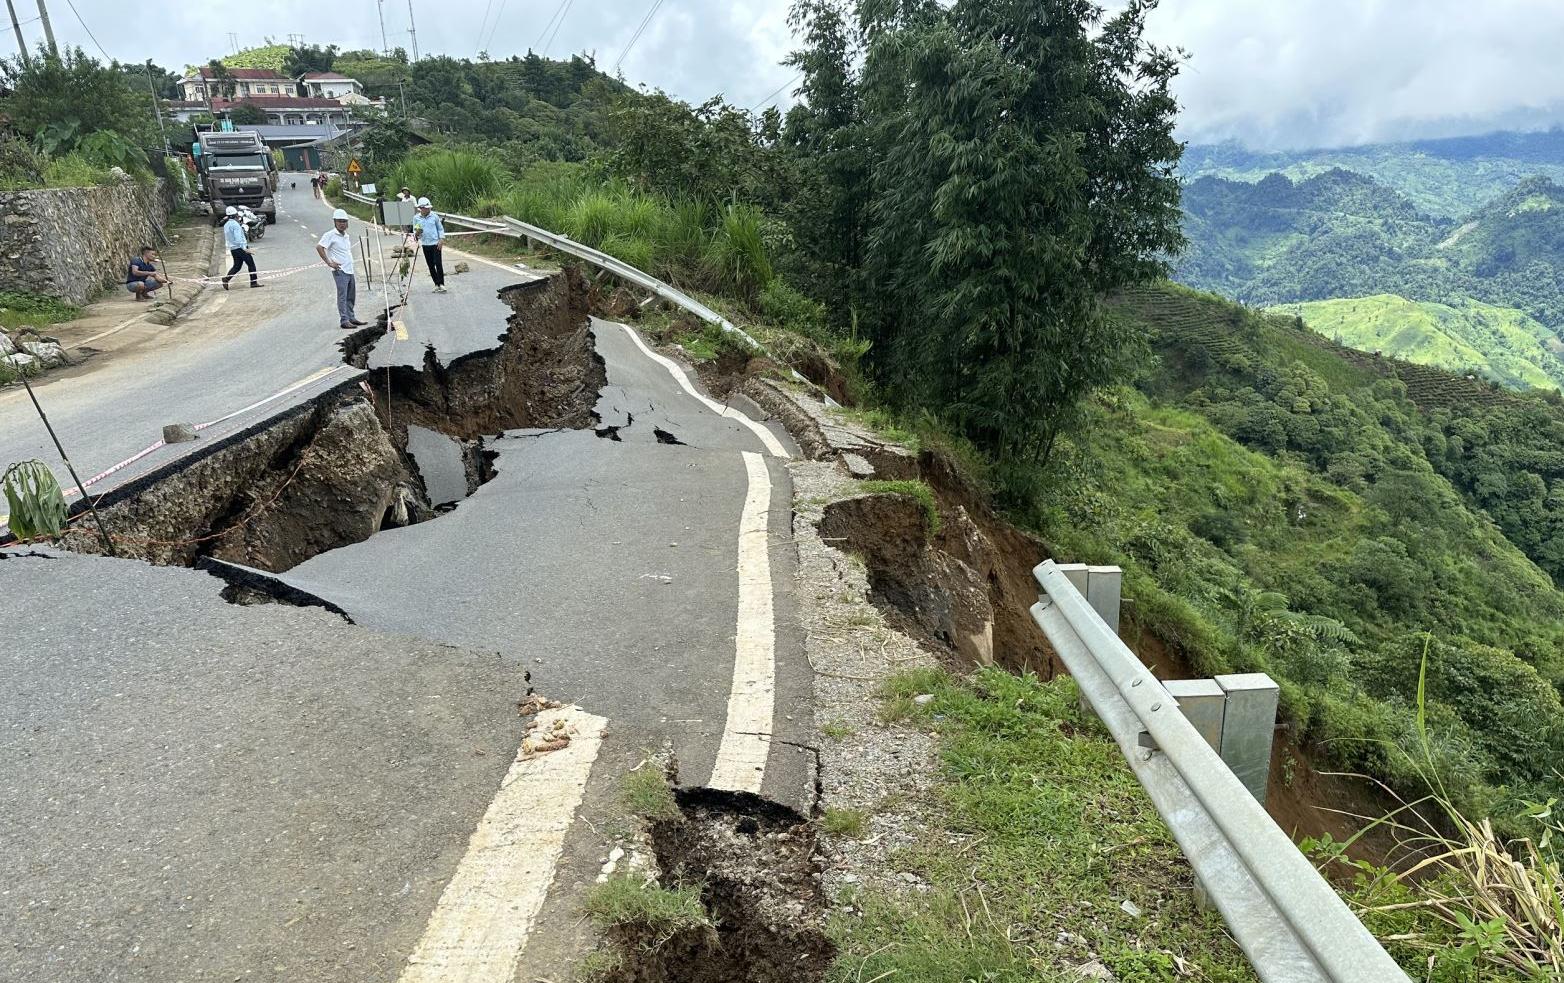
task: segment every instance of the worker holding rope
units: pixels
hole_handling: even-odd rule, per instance
[[[248,239],[237,209],[230,205],[225,210],[225,219],[223,230],[225,243],[230,252],[233,262],[226,275],[221,280],[224,290],[228,290],[230,279],[244,267],[248,266],[251,288],[264,286],[259,281],[253,256],[248,250]]]

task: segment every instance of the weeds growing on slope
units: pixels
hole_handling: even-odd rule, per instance
[[[1537,982],[1564,978],[1564,885],[1557,840],[1564,837],[1564,821],[1555,812],[1558,800],[1530,804],[1520,820],[1533,824],[1538,836],[1507,839],[1496,834],[1490,818],[1473,820],[1454,804],[1437,769],[1428,734],[1426,711],[1428,652],[1432,637],[1426,637],[1419,679],[1416,720],[1419,748],[1396,749],[1427,782],[1428,794],[1393,811],[1372,821],[1354,837],[1342,843],[1327,838],[1305,841],[1305,848],[1323,859],[1323,866],[1341,866],[1353,871],[1350,901],[1368,925],[1408,967],[1424,970],[1428,983],[1462,983],[1468,980]],[[1369,829],[1385,826],[1395,832],[1398,848],[1386,867],[1352,859],[1345,851]]]

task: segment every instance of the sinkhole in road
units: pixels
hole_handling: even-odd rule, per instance
[[[587,291],[579,275],[569,271],[500,291],[511,312],[496,345],[441,363],[430,350],[419,367],[398,366],[369,373],[109,493],[96,503],[119,555],[164,565],[201,565],[222,576],[235,566],[280,573],[328,550],[363,541],[379,531],[436,518],[494,476],[494,455],[484,448],[484,436],[521,428],[582,429],[596,424],[593,407],[607,376],[589,327]],[[348,337],[342,347],[347,362],[363,369],[386,326],[382,323]],[[65,538],[65,546],[80,552],[102,553],[90,523],[76,522]],[[231,580],[234,599],[254,600],[265,593]]]
[[[827,906],[820,880],[824,862],[817,849],[817,826],[795,810],[751,793],[701,788],[676,789],[677,816],[653,822],[649,831],[663,886],[697,890],[706,918],[703,924],[686,926],[669,933],[665,926],[628,919],[607,928],[606,936],[621,958],[603,978],[606,983],[815,983],[825,978],[836,951],[823,926]]]

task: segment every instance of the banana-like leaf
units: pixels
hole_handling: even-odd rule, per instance
[[[59,536],[68,515],[68,508],[58,481],[48,467],[38,460],[31,460],[12,465],[0,478],[9,510],[8,526],[19,539],[54,538]]]

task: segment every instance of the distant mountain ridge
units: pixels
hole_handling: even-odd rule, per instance
[[[1234,147],[1193,148],[1184,165],[1187,173],[1215,167],[1235,174],[1268,164],[1286,167],[1241,180],[1209,173],[1187,180],[1183,201],[1189,246],[1176,262],[1176,279],[1259,307],[1285,307],[1344,344],[1458,371],[1473,371],[1511,387],[1558,387],[1564,377],[1564,188],[1550,174],[1564,181],[1564,129],[1537,134],[1517,134],[1303,153],[1257,154]],[[1430,210],[1419,180],[1458,180],[1471,177],[1466,187],[1493,190],[1492,195]]]
[[[1187,146],[1179,168],[1188,179],[1210,176],[1253,182],[1271,173],[1280,173],[1298,181],[1337,167],[1366,175],[1407,197],[1423,212],[1445,218],[1459,218],[1470,213],[1475,206],[1504,193],[1529,176],[1540,175],[1564,183],[1564,128],[1533,132],[1498,132],[1476,136],[1307,150],[1266,152],[1250,150],[1235,142]]]

